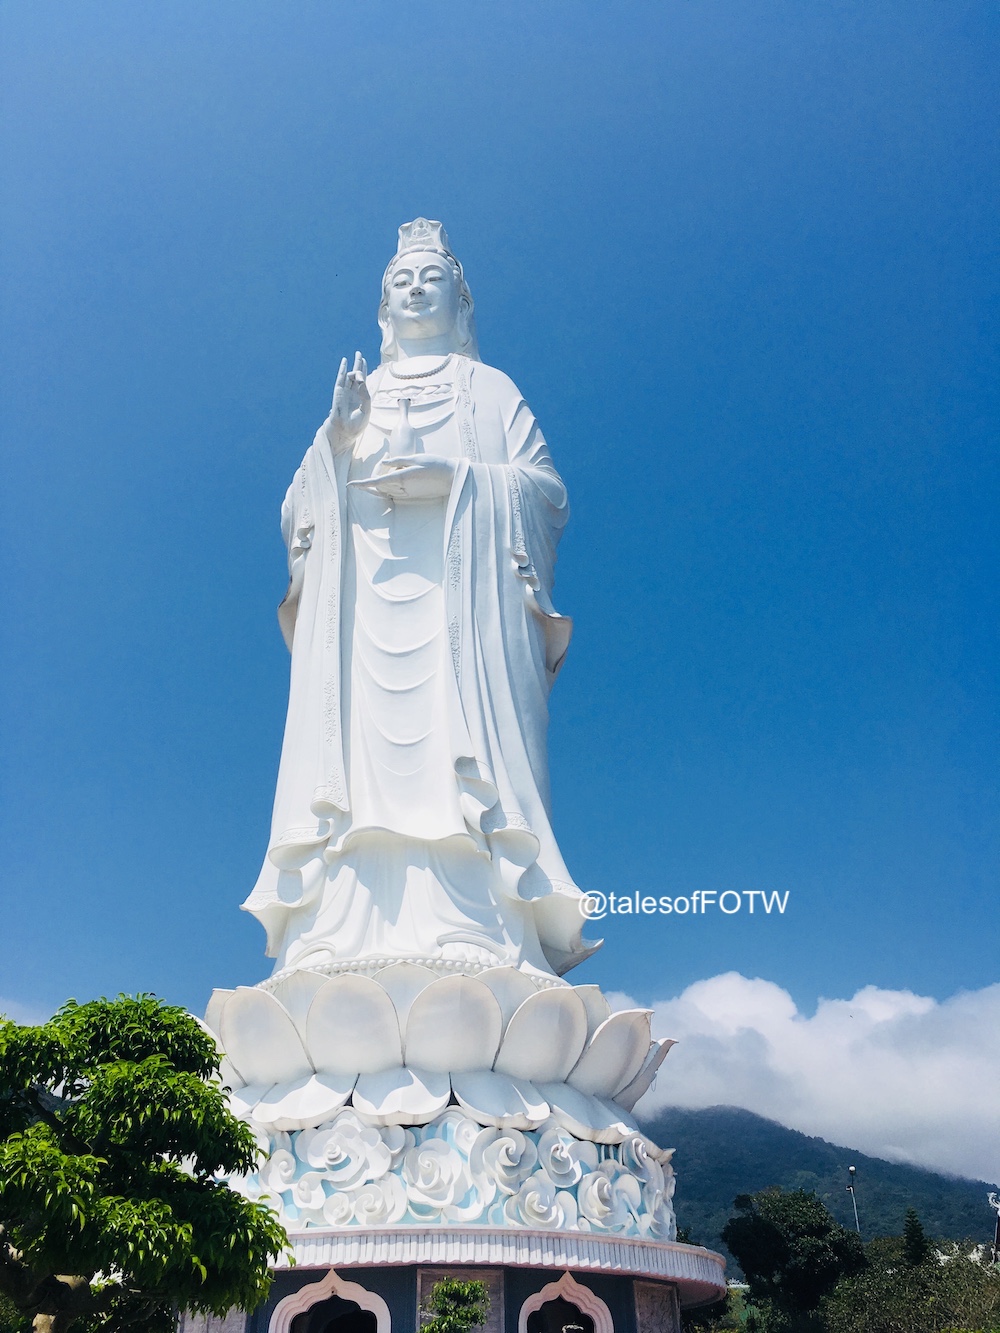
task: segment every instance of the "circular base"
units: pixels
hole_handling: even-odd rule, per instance
[[[609,1237],[577,1232],[534,1231],[521,1228],[453,1227],[409,1227],[401,1228],[339,1228],[288,1233],[295,1263],[298,1269],[412,1265],[550,1268],[561,1271],[594,1272],[667,1281],[676,1284],[683,1306],[700,1305],[721,1298],[726,1290],[724,1257],[704,1248],[673,1242]]]

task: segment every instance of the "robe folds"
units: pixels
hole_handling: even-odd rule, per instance
[[[370,377],[372,419],[353,446],[335,455],[322,428],[307,453],[282,506],[282,525],[289,555],[290,585],[278,616],[292,656],[289,701],[268,850],[258,882],[244,906],[263,923],[277,967],[340,967],[347,959],[381,963],[448,959],[458,966],[511,965],[532,972],[561,974],[596,948],[581,939],[582,896],[566,868],[551,827],[546,740],[549,692],[567,651],[572,622],[556,613],[551,600],[556,547],[568,514],[566,494],[540,429],[514,384],[497,370],[456,355],[438,384],[407,386],[380,366]],[[386,452],[401,396],[411,397],[410,419],[423,452],[456,458],[455,476],[447,498],[392,502],[348,483],[372,476]]]

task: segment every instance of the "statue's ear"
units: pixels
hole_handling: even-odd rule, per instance
[[[382,332],[381,349],[381,357],[382,361],[395,359],[395,348],[394,337],[388,313],[388,303],[384,300],[379,306],[377,321]]]
[[[461,295],[459,302],[459,307],[456,322],[456,330],[459,347],[465,348],[471,340],[471,324],[472,304],[467,296]]]

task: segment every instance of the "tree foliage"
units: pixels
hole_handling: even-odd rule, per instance
[[[915,1252],[912,1227],[908,1236],[872,1241],[865,1248],[868,1264],[862,1273],[843,1280],[822,1304],[825,1326],[829,1333],[983,1333],[1000,1328],[1000,1269],[984,1260],[981,1248],[970,1244],[927,1245],[927,1253],[920,1262],[910,1262]]]
[[[77,1319],[95,1333],[119,1333],[142,1326],[143,1333],[170,1333],[179,1308],[221,1314],[234,1306],[250,1310],[267,1294],[270,1263],[288,1243],[284,1232],[270,1211],[232,1191],[219,1175],[253,1171],[259,1150],[250,1128],[231,1114],[218,1079],[218,1054],[212,1037],[186,1012],[145,995],[79,1004],[71,1000],[48,1023],[30,1028],[0,1018],[0,1295],[40,1333],[62,1333]]]
[[[749,1287],[749,1304],[755,1309],[746,1326],[774,1330],[819,1328],[815,1313],[821,1301],[843,1277],[861,1272],[866,1264],[859,1236],[838,1224],[815,1195],[801,1190],[786,1192],[774,1188],[752,1195],[740,1195],[735,1201],[736,1214],[723,1229],[723,1239],[741,1266]]]
[[[931,1260],[934,1256],[933,1249],[925,1233],[923,1226],[915,1209],[911,1208],[906,1212],[902,1242],[903,1257],[908,1267],[915,1268]]]
[[[789,1129],[742,1109],[718,1106],[697,1110],[667,1108],[641,1123],[644,1131],[654,1142],[672,1144],[684,1166],[684,1188],[678,1204],[679,1219],[698,1235],[700,1243],[717,1250],[722,1249],[721,1232],[732,1213],[734,1197],[775,1186],[813,1191],[841,1224],[853,1230],[853,1208],[845,1186],[848,1165],[857,1165],[856,1195],[866,1236],[889,1236],[901,1233],[907,1208],[916,1208],[929,1236],[974,1237],[987,1242],[993,1235],[995,1215],[987,1203],[987,1193],[996,1184],[951,1178],[902,1163],[891,1163]],[[734,1264],[730,1264],[730,1274],[739,1276]]]
[[[481,1281],[463,1281],[452,1279],[444,1279],[433,1285],[422,1313],[425,1317],[420,1326],[420,1333],[471,1333],[472,1329],[484,1326],[490,1312],[490,1299],[486,1284]]]
[[[740,1293],[728,1287],[726,1293],[720,1300],[697,1308],[682,1311],[681,1324],[684,1333],[721,1333],[725,1330],[741,1328],[743,1321],[743,1303]],[[701,1241],[695,1238],[687,1227],[677,1226],[676,1239],[680,1244],[700,1245]]]

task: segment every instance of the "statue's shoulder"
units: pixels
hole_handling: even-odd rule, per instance
[[[499,401],[516,405],[524,396],[511,378],[504,372],[483,362],[471,362],[470,375],[475,395],[489,396]]]

